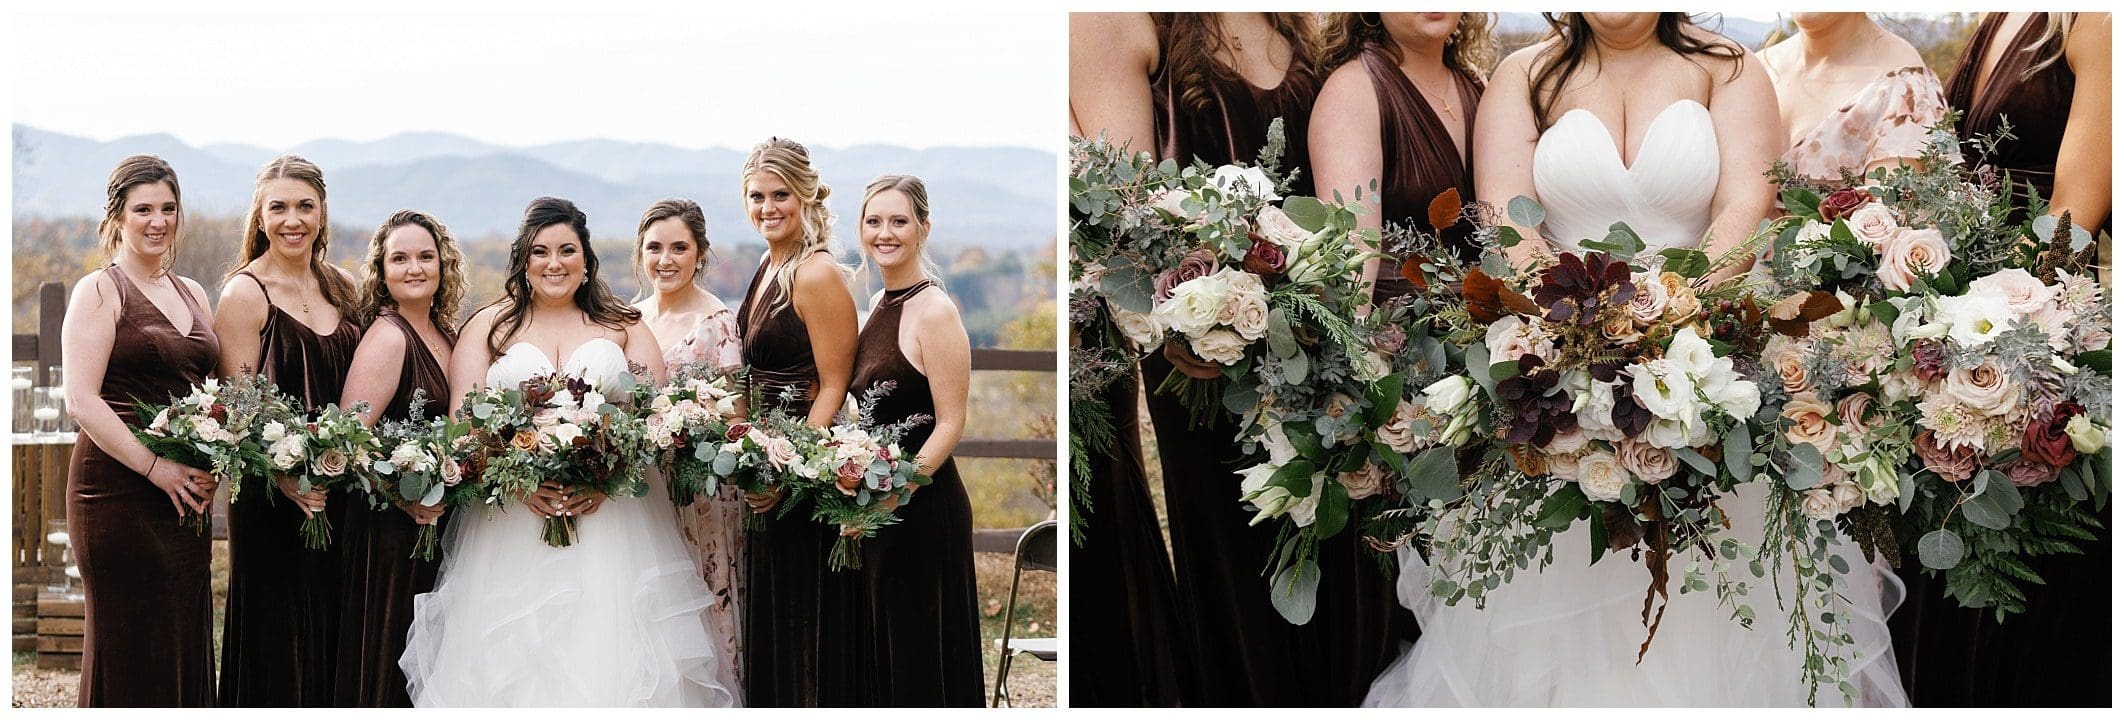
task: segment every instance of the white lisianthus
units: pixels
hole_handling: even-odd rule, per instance
[[[2053,307],[2057,292],[2055,288],[2045,284],[2022,268],[2010,268],[1970,281],[1969,286],[1971,292],[1995,292],[2004,297],[2012,310],[2024,316],[2031,316],[2049,307]]]
[[[597,391],[593,390],[584,394],[581,400],[581,407],[586,410],[590,410],[594,411],[600,408],[605,404],[606,400],[605,396]]]
[[[1275,184],[1260,167],[1242,167],[1231,165],[1218,167],[1211,175],[1210,182],[1227,193],[1245,193],[1268,201],[1278,200],[1281,196],[1275,192]]]
[[[1582,491],[1590,500],[1615,502],[1620,501],[1622,488],[1629,482],[1629,473],[1615,456],[1607,452],[1597,450],[1584,454],[1577,463],[1578,482]]]
[[[1692,448],[1701,446],[1711,439],[1710,427],[1701,421],[1685,423],[1679,420],[1654,419],[1640,439],[1650,445],[1661,448],[1670,449]]]
[[[287,426],[278,421],[269,421],[260,429],[260,439],[270,444],[281,440],[286,436]]]
[[[1288,439],[1281,423],[1271,423],[1262,435],[1261,440],[1263,447],[1269,454],[1268,464],[1279,467],[1297,458],[1299,454],[1295,447]]]
[[[1717,360],[1699,382],[1699,390],[1716,408],[1735,420],[1745,421],[1760,408],[1760,388],[1754,383],[1741,378],[1734,370],[1730,358]]]
[[[1221,327],[1190,338],[1190,349],[1193,354],[1205,360],[1224,365],[1234,365],[1244,358],[1249,342],[1233,331]]]
[[[1296,525],[1300,527],[1309,527],[1315,522],[1318,505],[1326,480],[1317,473],[1314,478],[1311,492],[1305,498],[1300,498],[1289,506],[1288,514]]]
[[[1913,336],[1913,331],[1924,323],[1928,315],[1928,307],[1924,297],[1901,297],[1888,300],[1897,310],[1897,318],[1890,326],[1891,338],[1896,345],[1904,345],[1917,338]]]
[[[2092,422],[2087,414],[2080,414],[2068,421],[2065,432],[2078,452],[2086,454],[2098,453],[2107,446],[2106,429]]]
[[[1710,345],[1699,336],[1693,327],[1685,327],[1676,333],[1666,351],[1665,358],[1691,377],[1702,377],[1717,359]]]
[[[1425,409],[1438,416],[1448,416],[1456,413],[1473,398],[1473,386],[1468,376],[1458,375],[1451,375],[1429,385],[1421,391]]]
[[[1229,275],[1220,272],[1181,283],[1173,288],[1168,299],[1154,307],[1153,314],[1160,325],[1190,337],[1198,336],[1216,325],[1228,302],[1231,289]]]
[[[392,465],[403,472],[420,473],[429,472],[433,467],[433,459],[417,445],[410,443],[397,446],[392,453],[389,458]]]
[[[1797,245],[1812,245],[1825,242],[1831,237],[1832,225],[1813,220],[1806,220],[1794,238]]]
[[[1657,418],[1693,423],[1699,420],[1696,384],[1673,359],[1663,358],[1630,365],[1627,369],[1632,378],[1632,395]]]
[[[1624,439],[1623,433],[1612,421],[1615,402],[1614,391],[1621,381],[1607,382],[1594,381],[1589,374],[1581,370],[1574,370],[1565,374],[1563,379],[1566,388],[1575,394],[1574,409],[1580,429],[1589,438],[1616,442]]]
[[[1973,288],[1970,293],[1960,296],[1939,298],[1936,302],[1937,317],[1946,324],[1945,335],[1963,347],[1970,349],[1980,348],[2005,331],[2016,316],[2007,297],[2000,290],[1980,291]]]
[[[1890,505],[1896,502],[1900,493],[1899,480],[1896,467],[1885,454],[1871,452],[1861,464],[1849,471],[1857,489],[1864,494],[1866,500],[1878,505]]]

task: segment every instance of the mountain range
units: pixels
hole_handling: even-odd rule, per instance
[[[167,134],[134,136],[104,142],[18,124],[14,125],[13,203],[18,216],[93,216],[100,213],[109,170],[126,155],[145,153],[161,156],[178,171],[188,210],[239,215],[249,204],[256,171],[284,151],[304,156],[324,169],[334,223],[371,227],[401,207],[431,211],[462,238],[511,237],[528,201],[543,194],[569,198],[583,208],[597,237],[632,237],[641,212],[658,199],[680,196],[700,202],[708,219],[710,242],[756,239],[741,212],[739,173],[747,151],[722,147],[691,149],[665,144],[586,139],[523,147],[503,146],[449,133],[407,132],[372,141],[315,140],[282,151],[248,144],[219,143],[195,147]],[[1055,152],[1013,147],[942,147],[919,149],[886,144],[811,148],[813,161],[832,190],[827,204],[842,218],[837,225],[843,246],[852,248],[855,218],[864,186],[878,174],[897,173],[920,176],[928,185],[935,229],[932,239],[942,245],[1031,249],[1055,238],[1059,160]]]

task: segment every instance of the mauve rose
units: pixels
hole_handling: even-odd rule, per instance
[[[1874,397],[1865,393],[1854,393],[1837,401],[1836,406],[1837,414],[1845,432],[1854,435],[1864,435],[1868,428],[1865,416],[1871,412],[1874,405]]]
[[[445,486],[456,486],[463,480],[463,467],[453,458],[445,457],[439,463],[441,480]]]
[[[2039,486],[2051,482],[2058,476],[2060,468],[2035,461],[2025,454],[2001,468],[2015,487],[2024,488]]]
[[[1894,215],[1886,206],[1879,203],[1870,203],[1852,212],[1845,220],[1847,227],[1856,238],[1877,251],[1901,228]]]
[[[1618,448],[1618,456],[1623,466],[1643,482],[1655,484],[1672,476],[1678,469],[1677,457],[1670,451],[1633,439],[1625,439]]]
[[[1406,341],[1406,335],[1399,325],[1390,324],[1380,328],[1373,332],[1371,336],[1371,341],[1374,348],[1383,354],[1392,355],[1398,352],[1404,345]]]
[[[1959,446],[1951,449],[1938,445],[1932,430],[1920,430],[1914,440],[1913,447],[1927,469],[1952,482],[1965,482],[1972,476],[1977,466],[1977,452],[1974,448]]]
[[[1274,277],[1282,273],[1285,268],[1286,254],[1283,249],[1261,238],[1256,234],[1250,232],[1249,236],[1255,240],[1242,262],[1242,267],[1247,271],[1266,278]]]
[[[1626,309],[1629,317],[1639,325],[1648,327],[1656,323],[1664,317],[1667,309],[1668,301],[1666,286],[1658,277],[1648,274],[1640,274],[1632,279],[1637,289]]]
[[[327,450],[318,456],[314,463],[314,468],[322,475],[333,477],[337,477],[346,471],[349,461],[348,455],[339,449],[334,448]]]
[[[1853,188],[1846,188],[1835,191],[1820,201],[1818,208],[1824,221],[1830,222],[1846,216],[1852,211],[1875,200],[1869,193]]]
[[[2065,402],[2055,406],[2045,415],[2027,425],[2021,442],[2022,456],[2055,467],[2062,467],[2069,464],[2078,453],[2066,428],[2073,418],[2084,413],[2084,409],[2076,403]]]
[[[769,460],[778,470],[784,468],[797,461],[798,455],[794,444],[786,438],[776,436],[767,438],[765,442],[761,443],[762,449]]]
[[[1154,296],[1156,300],[1163,301],[1169,298],[1173,288],[1185,282],[1210,275],[1218,269],[1213,253],[1207,249],[1198,249],[1187,254],[1177,267],[1160,274],[1154,279]]]
[[[1987,416],[2000,416],[2017,409],[2022,397],[2022,386],[2011,378],[1988,357],[1983,363],[1973,368],[1956,368],[1949,371],[1941,387],[1948,396]]]
[[[856,489],[860,487],[864,472],[863,465],[853,460],[848,460],[835,469],[836,485],[842,494],[854,497]]]
[[[1372,463],[1367,463],[1357,471],[1338,474],[1336,479],[1346,489],[1349,499],[1354,500],[1368,498],[1383,492],[1387,486],[1388,477],[1385,470]]]

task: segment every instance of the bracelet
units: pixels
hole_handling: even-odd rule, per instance
[[[155,469],[157,463],[159,463],[159,456],[155,456],[148,471],[142,476],[151,478],[153,469]]]

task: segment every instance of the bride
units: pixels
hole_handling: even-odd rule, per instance
[[[653,505],[667,494],[651,472],[651,487],[641,499],[575,495],[555,484],[545,485],[516,508],[492,508],[466,515],[448,528],[444,559],[434,591],[417,596],[407,650],[400,660],[415,706],[735,706],[734,684],[720,675],[709,591],[697,575],[669,508]],[[484,385],[509,385],[556,369],[581,376],[607,393],[633,362],[663,376],[659,347],[637,313],[611,294],[597,272],[584,214],[566,199],[541,198],[530,204],[513,246],[505,298],[481,310],[467,324],[449,370],[454,413],[465,392]],[[557,514],[583,516],[577,542],[568,548],[548,547],[540,538],[543,519]]]
[[[1611,222],[1627,222],[1644,239],[1648,251],[1700,244],[1712,256],[1742,243],[1769,209],[1774,191],[1763,174],[1778,150],[1776,101],[1761,62],[1729,41],[1690,23],[1684,13],[1570,13],[1552,20],[1552,36],[1503,60],[1477,112],[1476,188],[1479,199],[1499,206],[1514,196],[1531,196],[1547,210],[1541,228],[1517,228],[1529,240],[1507,251],[1520,266],[1553,247],[1576,252],[1579,240],[1603,238]],[[1399,595],[1422,625],[1421,639],[1373,683],[1366,706],[1785,706],[1806,704],[1810,690],[1799,677],[1804,655],[1788,646],[1786,617],[1762,581],[1741,570],[1759,619],[1752,629],[1740,627],[1709,591],[1674,595],[1656,639],[1639,663],[1637,652],[1646,632],[1638,616],[1649,577],[1626,553],[1610,553],[1590,567],[1589,532],[1577,527],[1555,535],[1554,563],[1539,573],[1524,573],[1490,595],[1486,608],[1447,605],[1428,594],[1431,572],[1412,551],[1403,551]],[[1883,619],[1901,596],[1892,575],[1859,559],[1846,547],[1853,568],[1847,589],[1858,656],[1851,673],[1862,705],[1905,705]],[[1761,542],[1766,493],[1750,484],[1724,500],[1736,539]],[[1840,692],[1824,687],[1819,702],[1835,704]],[[1711,283],[1746,270],[1731,266]]]

